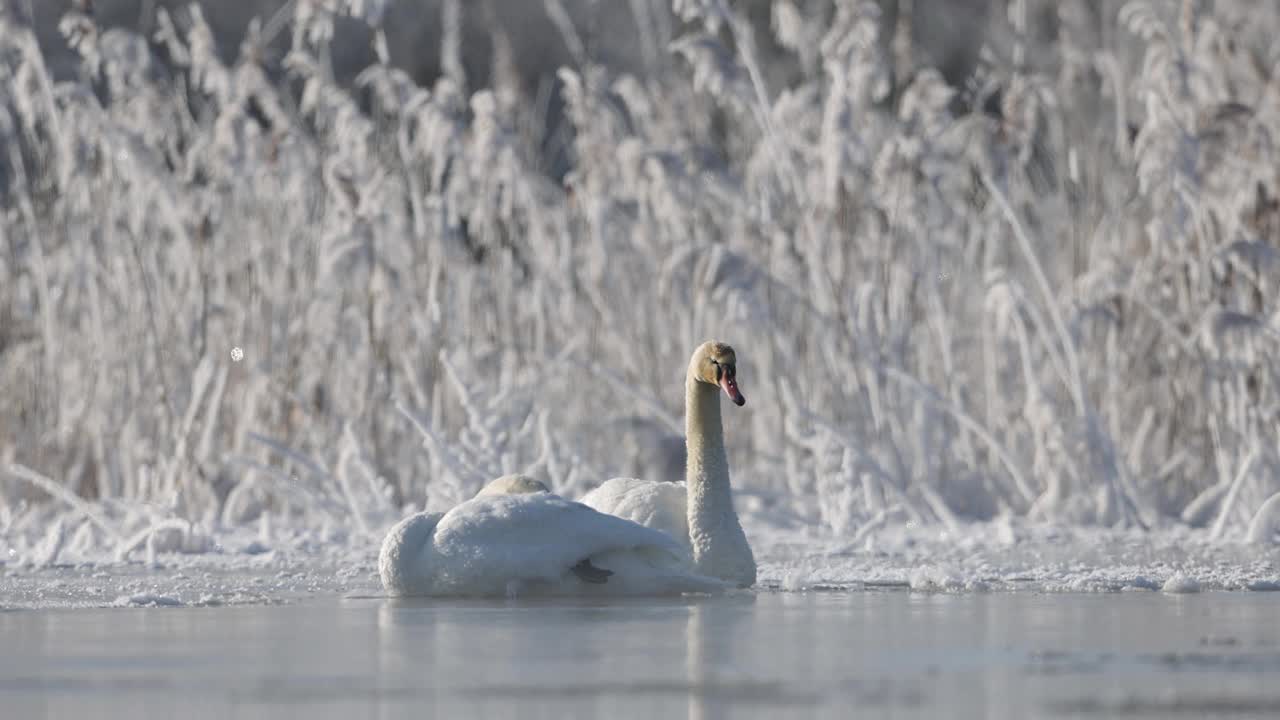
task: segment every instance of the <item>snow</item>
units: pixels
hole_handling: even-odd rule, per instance
[[[868,547],[846,548],[839,539],[794,540],[787,534],[776,534],[763,544],[748,526],[760,563],[760,587],[780,590],[894,588],[926,592],[1102,592],[1159,590],[1189,592],[1193,586],[1205,590],[1269,590],[1280,577],[1280,554],[1270,549],[1263,551],[1244,543],[1213,541],[1205,531],[1180,528],[1148,531],[1030,525],[1017,528],[1021,539],[1013,546],[1002,539],[998,523],[962,525],[953,531],[934,528],[888,529],[876,534]]]
[[[1196,579],[1179,572],[1171,576],[1166,580],[1161,588],[1163,592],[1171,594],[1191,594],[1200,592],[1202,588],[1201,583]]]
[[[813,530],[766,522],[754,514],[743,519],[760,567],[755,592],[1054,593],[1280,591],[1280,552],[1273,546],[1260,547],[1241,540],[1212,540],[1209,531],[1176,527],[1146,531],[1009,523],[962,523],[952,530],[930,526],[884,528],[868,535],[864,543],[850,547],[848,539]],[[121,606],[138,607],[249,605],[287,603],[317,596],[385,596],[377,576],[376,557],[382,534],[336,536],[313,532],[281,531],[267,543],[242,527],[213,534],[211,550],[201,553],[156,552],[154,559],[134,558],[123,560],[91,548],[64,550],[58,562],[49,565],[31,561],[41,550],[30,546],[31,559],[14,545],[3,551],[0,609]],[[1007,543],[1009,532],[1017,533],[1017,543]]]
[[[185,604],[174,596],[141,593],[133,595],[123,595],[119,597],[111,604],[116,607],[177,607]]]

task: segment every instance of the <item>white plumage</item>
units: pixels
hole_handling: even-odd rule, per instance
[[[632,478],[615,478],[607,481],[584,496],[580,502],[595,509],[665,533],[692,553],[687,516],[687,490],[684,482],[665,482]]]
[[[379,573],[385,589],[393,595],[464,595],[487,596],[542,594],[652,595],[720,591],[727,584],[693,572],[686,550],[667,535],[545,492],[478,496],[444,513],[419,513],[397,524],[384,539],[379,558]]]

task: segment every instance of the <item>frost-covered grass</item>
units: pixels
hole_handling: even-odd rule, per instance
[[[30,27],[0,10],[0,536],[34,562],[52,562],[66,543],[124,559],[166,550],[201,551],[231,529],[258,523],[265,538],[303,527],[318,538],[373,538],[410,506],[448,507],[500,473],[528,471],[571,497],[620,472],[679,479],[682,375],[691,348],[711,336],[736,346],[748,407],[726,413],[735,485],[753,516],[818,537],[862,539],[903,523],[948,528],[991,518],[1146,529],[1188,524],[1211,536],[1274,540],[1280,473],[1280,162],[1273,143],[1280,134],[1280,9],[1271,1],[998,2],[980,70],[959,93],[919,61],[908,23],[891,23],[864,0],[754,3],[756,25],[723,0],[628,3],[647,62],[635,75],[597,62],[565,3],[543,3],[574,63],[557,73],[558,104],[521,81],[519,61],[495,24],[491,79],[462,72],[461,2],[442,1],[441,78],[424,88],[389,60],[382,26],[386,1],[297,0],[271,22],[250,27],[238,57],[226,63],[198,9],[162,12],[148,37],[69,11],[60,27],[83,61],[76,78],[56,82]],[[375,61],[347,84],[335,79],[329,44],[339,15],[367,24]]]

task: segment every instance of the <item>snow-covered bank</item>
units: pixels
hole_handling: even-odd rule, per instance
[[[1211,540],[1207,531],[1176,529],[1145,532],[1001,523],[963,525],[954,531],[930,527],[889,527],[868,535],[858,543],[810,532],[780,529],[758,522],[747,525],[760,564],[757,591],[1069,592],[1160,591],[1280,591],[1280,549],[1229,540]],[[216,535],[206,551],[195,553],[160,552],[149,558],[121,560],[81,548],[66,548],[55,563],[39,563],[40,549],[8,547],[1,571],[0,608],[220,606],[295,602],[323,596],[383,595],[376,576],[377,537],[282,531],[265,542],[258,530],[241,529]]]
[[[127,560],[69,552],[53,564],[37,564],[15,551],[0,569],[0,609],[92,607],[148,607],[257,605],[299,601],[308,597],[356,594],[381,594],[376,575],[376,545],[371,542],[326,541],[316,536],[280,537],[270,549],[255,538],[231,532],[200,554],[160,552],[148,560]]]
[[[1234,541],[1214,541],[1205,531],[1180,529],[1141,531],[1028,525],[1014,529],[1005,523],[965,525],[954,531],[935,528],[890,528],[875,534],[856,547],[838,540],[794,541],[781,536],[761,544],[761,586],[786,590],[861,588],[900,588],[918,591],[970,592],[975,591],[1100,592],[1133,590],[1187,592],[1194,586],[1202,590],[1280,590],[1280,550]]]

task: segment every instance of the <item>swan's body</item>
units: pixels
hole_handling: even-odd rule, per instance
[[[687,491],[685,482],[667,482],[630,478],[615,478],[607,481],[584,496],[581,502],[597,510],[628,520],[669,535],[692,555],[687,514]]]
[[[738,406],[746,403],[736,385],[736,358],[733,350],[725,344],[710,342],[700,346],[692,356],[686,378],[686,480],[684,484],[619,477],[606,482],[582,498],[583,503],[601,512],[627,519],[669,535],[691,552],[696,571],[744,587],[754,584],[757,575],[754,557],[733,506],[728,464],[723,435],[719,395],[722,388]]]
[[[695,573],[685,550],[667,535],[545,492],[480,495],[444,513],[419,513],[397,524],[384,539],[379,558],[379,573],[385,589],[393,595],[450,595],[575,594],[648,595],[719,591],[727,587],[724,582]]]

